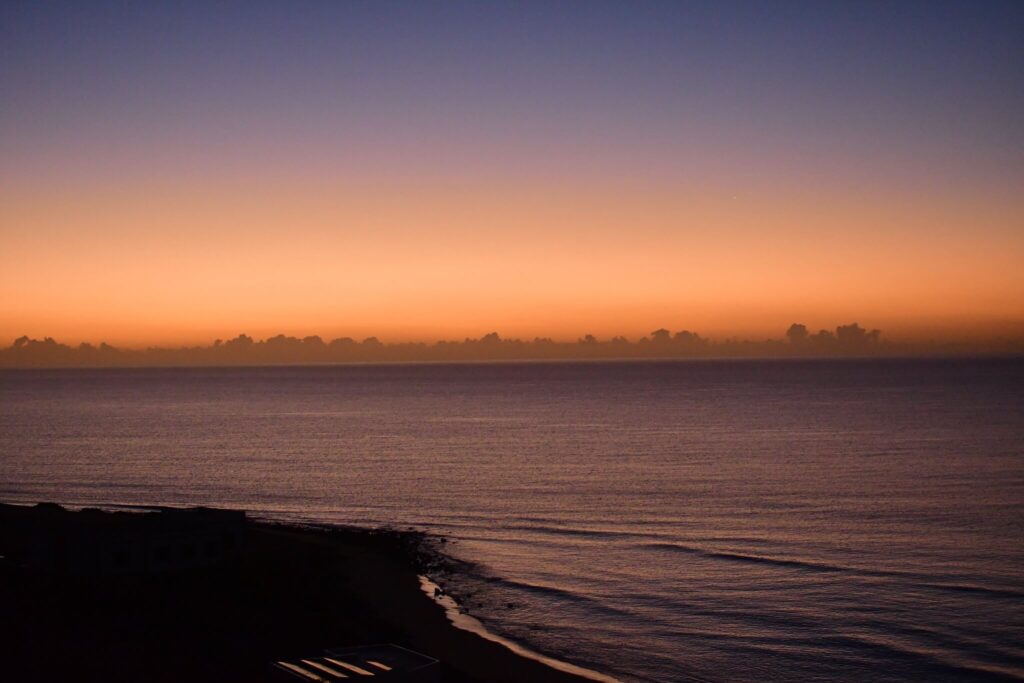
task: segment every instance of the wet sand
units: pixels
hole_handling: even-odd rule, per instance
[[[41,570],[28,562],[25,539],[33,508],[0,505],[0,649],[7,680],[32,681],[196,681],[271,680],[269,663],[280,658],[315,655],[328,648],[392,641],[441,660],[443,682],[579,682],[587,679],[512,652],[507,646],[453,626],[441,605],[423,593],[420,577],[431,564],[443,561],[417,533],[340,527],[309,528],[246,520],[243,545],[235,557],[216,566],[171,572],[88,576]]]

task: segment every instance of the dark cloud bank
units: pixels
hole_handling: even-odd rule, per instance
[[[42,340],[20,337],[8,348],[0,349],[0,367],[78,367],[254,365],[371,362],[673,358],[754,357],[775,358],[798,357],[854,357],[971,354],[1024,354],[1024,343],[1015,340],[981,346],[975,345],[898,343],[884,340],[879,330],[868,330],[853,323],[812,333],[803,324],[792,324],[781,339],[758,341],[733,339],[711,340],[693,332],[659,329],[633,342],[623,337],[600,340],[589,334],[572,343],[542,338],[530,340],[504,339],[494,332],[477,339],[428,343],[385,343],[373,337],[358,341],[344,336],[327,342],[317,335],[301,338],[279,335],[258,341],[244,334],[229,340],[216,340],[212,345],[175,348],[120,349],[107,344],[68,346],[48,337]]]

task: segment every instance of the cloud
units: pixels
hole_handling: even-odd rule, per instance
[[[295,337],[279,334],[260,341],[244,333],[226,341],[217,339],[211,345],[175,348],[119,349],[102,342],[96,346],[84,343],[74,348],[48,337],[40,340],[22,336],[0,352],[0,367],[20,367],[187,366],[305,364],[374,361],[466,361],[470,360],[663,358],[764,357],[782,358],[808,356],[835,357],[979,352],[1022,353],[1024,346],[1020,341],[1007,342],[1004,346],[980,348],[976,346],[919,347],[884,341],[879,330],[863,328],[855,322],[812,333],[802,323],[792,323],[779,339],[755,341],[733,339],[712,340],[690,330],[672,331],[662,327],[635,341],[619,336],[603,340],[589,333],[574,341],[563,342],[541,337],[530,340],[503,338],[496,331],[461,341],[386,343],[372,335],[359,343],[350,337],[340,337],[327,342],[318,336]]]

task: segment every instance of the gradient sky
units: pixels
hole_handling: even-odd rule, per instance
[[[386,340],[477,336],[495,329],[508,336],[636,335],[663,326],[714,335],[777,336],[794,320],[818,328],[856,320],[893,338],[1024,336],[1024,3],[1018,2],[671,2],[282,2],[0,2],[0,341],[23,334],[129,345],[204,342],[237,334],[377,335]]]

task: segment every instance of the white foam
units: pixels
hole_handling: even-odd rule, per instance
[[[450,622],[456,627],[502,645],[517,655],[540,662],[554,669],[603,683],[621,683],[616,679],[610,676],[537,653],[517,643],[490,632],[479,619],[460,611],[459,606],[452,597],[441,591],[439,586],[425,576],[419,575],[421,588],[428,597],[443,607]]]

